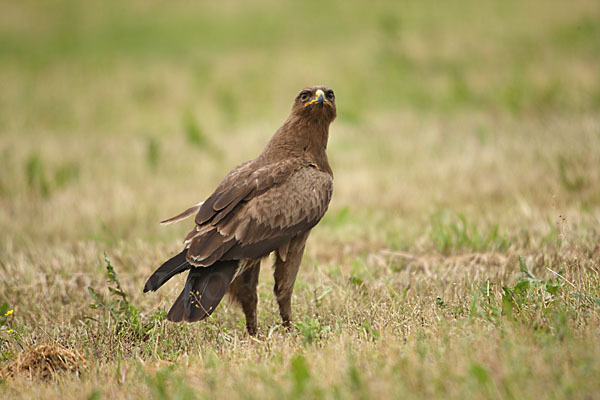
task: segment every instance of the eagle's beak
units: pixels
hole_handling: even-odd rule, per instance
[[[310,105],[313,104],[317,104],[321,105],[325,104],[331,107],[333,106],[331,102],[325,99],[325,94],[322,89],[318,89],[315,93],[315,98],[309,102],[304,105],[305,107]]]
[[[318,89],[315,93],[315,99],[318,104],[321,105],[323,104],[325,100],[325,96],[323,91],[320,89]]]

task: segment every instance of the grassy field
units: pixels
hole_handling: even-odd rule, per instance
[[[284,398],[523,398],[600,399],[600,27],[600,4],[596,1],[409,2],[258,2],[26,1],[0,3],[0,398],[143,398],[170,399],[215,398],[267,399]],[[293,298],[295,325],[291,334],[280,328],[270,261],[264,261],[259,288],[259,337],[246,336],[242,311],[228,300],[205,323],[179,325],[165,322],[166,311],[180,290],[183,276],[152,295],[142,295],[143,282],[160,262],[178,250],[191,222],[161,228],[158,222],[205,198],[231,167],[256,156],[286,117],[297,91],[309,84],[326,84],[336,91],[339,117],[332,126],[328,151],[335,177],[334,197],[329,212],[310,237]]]

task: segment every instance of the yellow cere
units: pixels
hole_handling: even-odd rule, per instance
[[[305,107],[310,105],[312,104],[316,104],[317,102],[317,98],[322,95],[325,100],[324,99],[324,103],[330,106],[332,106],[332,103],[325,99],[325,95],[323,91],[324,90],[318,89],[315,93],[315,98],[309,102],[304,105]]]

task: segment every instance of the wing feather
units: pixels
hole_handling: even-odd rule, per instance
[[[188,260],[196,266],[206,266],[219,259],[259,258],[283,245],[293,237],[312,228],[322,218],[330,202],[333,186],[333,179],[331,175],[307,164],[298,168],[290,162],[286,165],[276,165],[270,169],[258,169],[252,174],[254,179],[244,179],[241,185],[249,185],[250,189],[236,191],[237,195],[232,195],[233,191],[222,191],[226,196],[241,197],[240,193],[252,193],[251,198],[246,194],[244,198],[231,200],[226,208],[214,213],[212,217],[189,234]],[[265,182],[270,182],[272,186],[268,187]],[[226,204],[222,200],[219,205]],[[262,173],[263,179],[259,179]]]
[[[198,211],[201,207],[203,203],[204,202],[199,202],[199,203],[191,207],[179,214],[175,216],[165,220],[161,221],[160,224],[165,225],[166,225],[178,222],[189,217],[194,214],[198,212]]]

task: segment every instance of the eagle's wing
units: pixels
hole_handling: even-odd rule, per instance
[[[283,245],[297,235],[310,229],[319,222],[327,208],[333,191],[333,177],[329,173],[321,171],[313,164],[299,160],[289,159],[247,172],[243,168],[232,171],[201,207],[196,217],[196,228],[186,236],[187,258],[190,263],[199,266],[208,266],[219,260],[225,260],[262,257]]]

